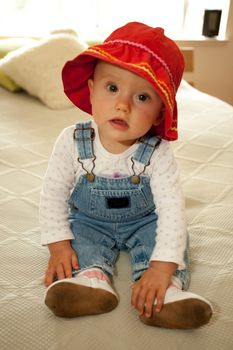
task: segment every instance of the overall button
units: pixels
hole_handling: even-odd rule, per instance
[[[92,173],[88,173],[86,176],[88,182],[93,182],[95,179],[95,175]]]
[[[140,177],[137,175],[133,175],[131,178],[131,182],[134,184],[139,184],[140,182]]]

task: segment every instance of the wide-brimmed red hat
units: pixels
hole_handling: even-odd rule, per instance
[[[177,140],[177,110],[176,93],[182,77],[184,66],[184,59],[178,47],[174,41],[165,36],[163,28],[153,28],[147,25],[136,22],[131,22],[113,32],[102,44],[91,46],[72,60],[67,62],[64,67],[62,73],[64,92],[73,103],[82,110],[90,114],[92,113],[88,84],[88,79],[92,79],[97,60],[102,60],[126,69],[141,76],[150,82],[163,101],[164,107],[164,117],[160,124],[154,128],[155,134],[167,140]]]

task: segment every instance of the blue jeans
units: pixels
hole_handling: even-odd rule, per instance
[[[120,251],[124,250],[128,252],[132,263],[132,272],[133,280],[139,279],[145,270],[148,268],[152,252],[156,244],[156,237],[157,217],[152,193],[150,187],[150,179],[146,176],[140,176],[140,184],[132,184],[131,177],[123,178],[106,178],[96,176],[93,182],[88,181],[87,176],[81,176],[76,186],[71,195],[69,202],[69,218],[70,226],[75,238],[72,242],[72,245],[77,254],[81,270],[93,267],[98,267],[111,276],[114,274],[114,266]],[[185,252],[185,260],[188,266],[183,270],[177,270],[175,274],[181,281],[184,289],[187,289],[189,281],[188,256],[188,248]]]

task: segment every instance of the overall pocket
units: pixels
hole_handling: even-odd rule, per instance
[[[105,190],[93,188],[92,187],[90,195],[91,195],[90,202],[90,209],[91,215],[97,218],[101,218],[116,221],[126,221],[132,218],[136,218],[144,215],[148,213],[153,209],[149,204],[145,195],[142,189],[119,190]]]

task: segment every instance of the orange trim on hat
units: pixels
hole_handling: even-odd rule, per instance
[[[101,56],[101,55],[108,58],[112,61],[117,62],[115,63],[123,62],[125,65],[130,66],[136,67],[136,68],[146,72],[152,79],[162,92],[166,98],[166,100],[172,115],[174,106],[172,95],[173,97],[173,91],[170,90],[168,85],[163,81],[159,80],[155,74],[154,71],[151,66],[147,62],[131,63],[127,63],[118,59],[102,49],[98,47],[91,47],[86,50],[86,52],[92,52],[96,55],[97,54]]]
[[[152,68],[148,63],[144,62],[141,62],[137,64],[128,64],[134,66],[135,66],[140,69],[142,69],[148,73],[154,81],[159,87],[165,96],[167,100],[168,105],[172,114],[174,103],[173,105],[172,94],[173,94],[166,83],[165,82],[158,79]],[[164,85],[165,87],[165,88],[163,87]]]

